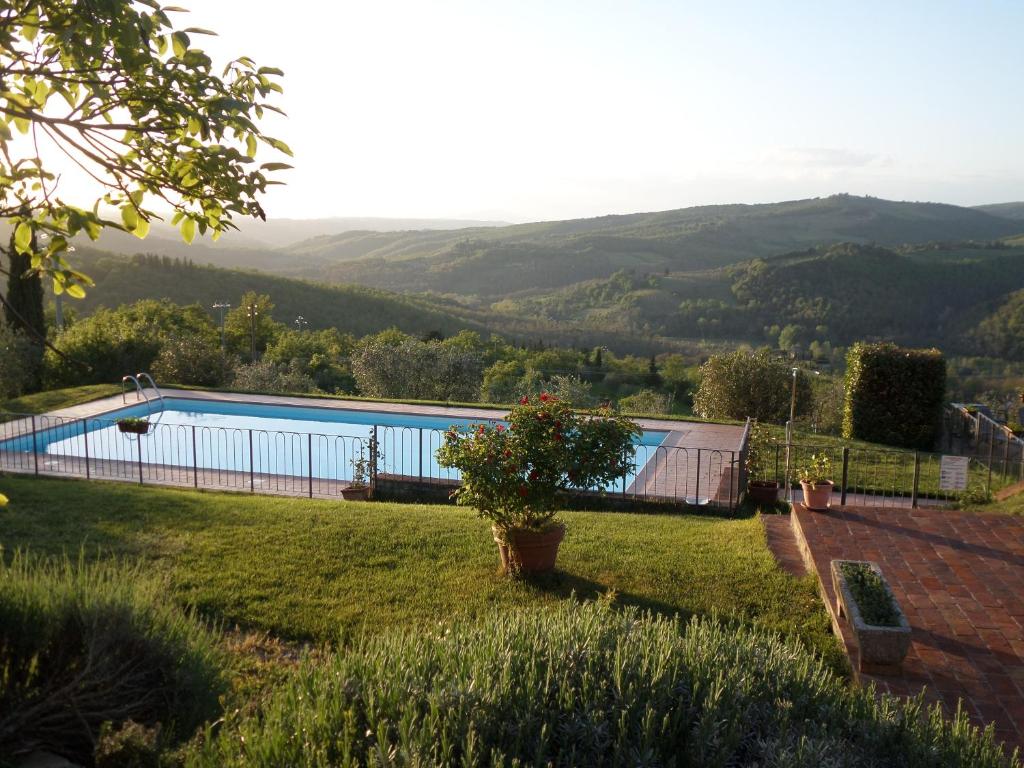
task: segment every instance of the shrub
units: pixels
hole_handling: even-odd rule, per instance
[[[749,479],[759,481],[775,480],[775,470],[774,461],[776,456],[773,443],[769,429],[762,423],[756,421],[752,423],[748,439],[745,469]]]
[[[275,365],[268,360],[241,365],[237,370],[230,386],[241,391],[273,393],[307,393],[315,390],[315,385],[311,378],[301,371],[300,366],[294,364],[287,367]]]
[[[361,394],[371,397],[456,401],[475,401],[479,395],[483,378],[483,361],[479,352],[463,349],[435,341],[424,342],[408,337],[392,342],[379,336],[364,339],[357,347],[351,359],[352,371]]]
[[[222,660],[212,634],[192,615],[167,601],[167,585],[138,566],[42,558],[16,552],[8,565],[0,558],[0,729],[0,754],[14,755],[41,747],[80,763],[93,761],[93,746],[105,722],[122,723],[129,720],[152,729],[159,722],[168,742],[188,738],[199,724],[219,712],[218,696],[224,689],[220,668]]]
[[[225,384],[231,377],[231,371],[238,362],[223,353],[217,343],[199,336],[169,337],[163,344],[153,364],[152,373],[157,380],[181,384],[216,387]]]
[[[991,736],[971,728],[963,714],[945,721],[939,708],[926,712],[920,698],[906,703],[888,696],[876,699],[874,690],[849,687],[806,652],[768,634],[695,618],[688,625],[627,610],[617,612],[604,603],[567,603],[550,610],[502,611],[440,625],[433,631],[361,636],[351,649],[318,662],[309,661],[255,711],[231,714],[218,732],[191,752],[185,763],[192,766],[453,765],[476,766],[550,765],[611,766],[660,765],[712,766],[741,765],[866,768],[870,766],[956,766],[986,768],[1011,765]]]
[[[633,394],[619,399],[618,406],[624,411],[641,414],[660,415],[668,413],[669,409],[669,395],[648,389],[643,389]]]
[[[797,474],[800,481],[815,484],[819,484],[833,481],[832,480],[833,471],[831,459],[827,453],[818,453],[812,454],[807,458],[806,462],[797,469]]]
[[[0,400],[17,397],[31,389],[38,383],[41,366],[40,360],[41,356],[39,346],[35,344],[21,331],[16,330],[0,319],[0,358],[3,362],[0,366]]]
[[[847,356],[846,390],[844,411],[843,436],[848,439],[858,439],[901,447],[932,450],[939,434],[945,397],[946,363],[939,350],[918,350],[901,348],[889,343],[866,344],[859,343],[852,346]]]
[[[740,350],[732,353],[712,356],[700,367],[700,384],[694,400],[694,412],[704,418],[743,419],[749,417],[766,422],[782,422],[788,419],[791,399],[792,375],[791,367],[784,361],[774,358],[768,350],[760,350],[753,353]],[[811,387],[806,375],[799,371],[797,378],[796,415],[807,414],[811,402]]]
[[[598,417],[587,416],[573,411],[568,403],[545,393],[532,402],[526,397],[505,417],[509,425],[478,425],[468,429],[450,428],[437,455],[439,466],[459,469],[462,483],[453,493],[459,504],[471,506],[502,530],[523,529],[542,530],[554,517],[558,493],[569,488],[602,488],[632,470],[633,438],[641,433],[637,425],[624,417],[605,411]]]

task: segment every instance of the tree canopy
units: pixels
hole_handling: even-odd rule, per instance
[[[53,278],[55,292],[81,296],[91,280],[66,261],[70,238],[83,233],[96,240],[104,227],[114,227],[144,238],[159,210],[167,210],[185,241],[210,231],[216,239],[238,216],[266,217],[258,199],[274,181],[268,176],[290,166],[279,162],[256,163],[260,145],[291,155],[285,143],[264,133],[257,124],[267,110],[281,111],[267,100],[280,91],[280,70],[260,66],[244,55],[219,68],[193,40],[213,32],[196,27],[176,28],[169,17],[183,9],[161,6],[154,0],[105,0],[96,3],[71,0],[0,0],[0,216],[13,224],[13,249],[30,258],[32,268]],[[53,158],[62,153],[97,184],[97,199],[76,204],[64,198]]]

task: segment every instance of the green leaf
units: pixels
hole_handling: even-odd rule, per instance
[[[144,239],[148,234],[150,227],[150,222],[144,218],[140,218],[137,225],[134,229],[133,234],[140,239]]]
[[[275,171],[292,169],[294,167],[289,164],[277,162],[269,162],[261,165],[261,169],[268,171]]]
[[[76,283],[75,283],[64,286],[66,293],[73,298],[80,299],[85,297],[86,293],[82,286]]]
[[[175,54],[178,58],[184,57],[188,49],[189,39],[187,35],[183,32],[178,31],[173,33],[171,37],[172,46]]]
[[[257,150],[257,141],[255,136],[251,133],[246,136],[246,148],[247,156],[251,158],[255,157]]]
[[[195,223],[193,219],[189,218],[185,218],[182,222],[181,227],[181,232],[183,239],[186,243],[191,244],[195,236]]]
[[[134,231],[137,227],[139,223],[139,218],[136,210],[130,203],[121,208],[121,214],[123,223],[128,231]]]
[[[15,230],[15,246],[19,253],[25,254],[30,253],[33,232],[30,224],[23,221],[18,224]]]

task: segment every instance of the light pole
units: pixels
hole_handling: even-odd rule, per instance
[[[795,419],[795,410],[797,379],[800,371],[799,367],[792,367],[791,394],[791,398],[789,418],[786,427],[786,500],[791,502],[791,458],[793,423]],[[812,371],[815,376],[820,375],[820,371]]]
[[[219,310],[219,314],[221,337],[221,347],[223,353],[226,349],[225,340],[225,316],[224,311],[232,306],[231,304],[226,302],[218,302],[213,305],[213,308]]]
[[[294,322],[296,326],[297,331],[300,332],[305,328],[308,328],[309,323],[302,315],[297,316]]]
[[[254,303],[247,306],[247,314],[250,323],[251,343],[251,359],[254,363],[256,360],[256,328],[258,313],[258,305]]]

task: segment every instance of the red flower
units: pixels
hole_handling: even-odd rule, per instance
[[[520,405],[527,405],[529,401],[527,396],[522,396],[519,401]]]
[[[504,425],[500,424],[499,423],[496,427],[497,432],[502,433],[505,429]]]
[[[529,478],[532,482],[537,480],[539,476],[538,472],[534,468],[529,474]]]
[[[518,493],[520,497],[525,497],[528,493],[528,488],[524,485],[520,485],[518,489]]]
[[[511,450],[506,449],[504,452],[504,457],[509,458],[507,457],[511,457]]]
[[[485,433],[485,426],[481,424],[478,428],[478,435],[479,433],[481,435]]]
[[[544,392],[540,395],[539,399],[543,402],[548,402],[550,398],[551,399],[550,395],[546,392]]]

